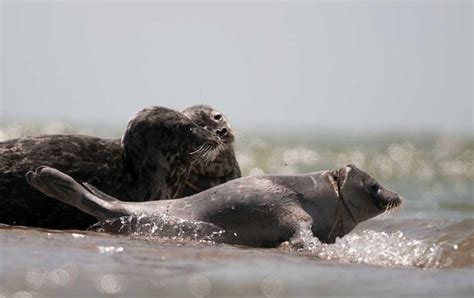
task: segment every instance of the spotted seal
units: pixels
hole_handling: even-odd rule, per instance
[[[184,184],[193,162],[200,161],[210,161],[219,154],[222,144],[221,138],[193,122],[189,117],[177,111],[162,107],[147,107],[140,111],[129,121],[122,139],[104,139],[80,135],[50,135],[9,140],[0,143],[0,223],[55,228],[65,228],[84,229],[94,223],[95,219],[67,205],[48,198],[42,199],[42,194],[25,183],[24,176],[27,171],[35,169],[42,164],[57,168],[67,173],[76,179],[89,183],[123,201],[143,201],[176,198]]]
[[[106,195],[97,197],[70,177],[60,171],[46,167],[39,168],[36,172],[30,172],[25,176],[30,184],[46,194],[61,201],[76,207],[100,220],[106,220],[123,216],[148,218],[151,222],[156,215],[164,214],[177,218],[209,223],[225,231],[215,240],[227,243],[261,247],[274,247],[283,242],[300,243],[305,236],[313,235],[326,243],[333,243],[335,239],[348,233],[359,223],[401,204],[401,196],[384,187],[368,174],[350,163],[337,170],[297,175],[272,175],[250,176],[234,180],[188,197],[176,200],[140,202],[123,202]],[[120,231],[117,226],[108,226],[110,232]]]
[[[191,195],[213,187],[234,179],[241,177],[241,171],[236,158],[233,146],[235,138],[234,132],[230,125],[228,118],[222,113],[207,105],[194,105],[183,110],[182,113],[190,118],[194,122],[200,126],[214,133],[220,137],[223,144],[219,154],[212,162],[204,160],[199,160],[194,163],[189,174],[185,184],[178,196],[179,198]]]

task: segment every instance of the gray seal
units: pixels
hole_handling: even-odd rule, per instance
[[[70,206],[48,198],[27,184],[24,179],[25,172],[36,169],[40,164],[57,168],[78,180],[91,184],[121,200],[128,201],[143,201],[176,198],[184,185],[193,163],[199,161],[209,162],[218,155],[223,143],[220,137],[195,123],[187,116],[177,111],[162,107],[147,107],[139,112],[129,121],[122,139],[104,139],[80,135],[51,135],[35,137],[28,137],[0,142],[0,223],[53,228],[85,229],[96,221],[93,217],[87,215]]]
[[[194,122],[200,126],[214,133],[220,137],[222,142],[222,147],[218,155],[210,162],[204,159],[196,161],[192,166],[184,186],[177,197],[179,198],[191,195],[205,190],[237,178],[241,178],[241,171],[235,155],[235,152],[233,147],[235,136],[228,119],[224,114],[209,106],[205,105],[194,105],[183,110],[182,113],[190,118]]]
[[[258,247],[274,247],[286,241],[297,244],[302,242],[305,236],[314,235],[324,243],[333,243],[335,239],[348,233],[359,223],[382,213],[401,204],[401,196],[385,188],[368,174],[350,163],[337,170],[289,176],[275,175],[252,176],[233,180],[189,197],[175,200],[142,202],[122,202],[104,194],[97,196],[68,176],[55,169],[43,167],[34,172],[29,172],[26,176],[29,183],[47,195],[78,208],[84,212],[94,216],[100,221],[125,216],[136,218],[147,218],[151,221],[158,215],[165,215],[186,220],[208,223],[224,231],[216,241]],[[116,232],[121,229],[116,226],[109,226],[107,231]]]

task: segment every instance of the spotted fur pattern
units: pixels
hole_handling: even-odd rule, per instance
[[[110,140],[78,135],[54,135],[22,138],[0,142],[0,223],[34,226],[50,228],[66,228],[83,229],[95,223],[95,219],[69,206],[45,196],[27,184],[25,177],[25,173],[43,165],[59,169],[79,181],[84,181],[113,196],[126,201],[143,201],[175,198],[184,185],[192,163],[197,157],[189,154],[204,144],[211,144],[205,148],[216,149],[223,142],[212,133],[193,122],[182,113],[161,107],[151,107],[143,110],[130,120],[122,140]]]

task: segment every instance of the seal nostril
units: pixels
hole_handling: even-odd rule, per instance
[[[226,135],[228,131],[226,128],[224,128],[216,130],[216,134],[221,137]]]

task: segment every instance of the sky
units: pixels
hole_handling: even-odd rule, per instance
[[[340,130],[360,129],[367,131],[401,130],[460,131],[473,132],[473,5],[471,1],[347,1],[236,2],[86,1],[5,1],[1,1],[1,76],[0,121],[58,120],[83,124],[124,125],[133,114],[145,106],[156,105],[179,109],[198,103],[210,104],[228,116],[234,126],[261,129],[306,129],[310,127]]]

